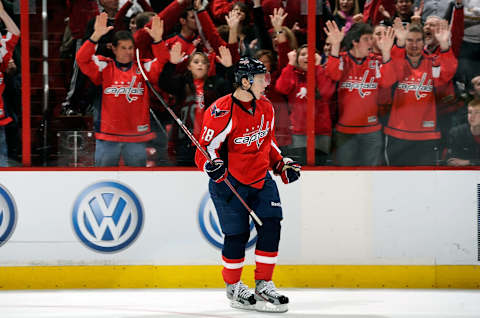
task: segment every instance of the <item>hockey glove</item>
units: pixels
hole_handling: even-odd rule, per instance
[[[207,161],[205,165],[205,171],[209,176],[212,179],[217,183],[221,182],[227,177],[228,173],[223,161],[219,158],[217,158],[213,160],[213,164]]]
[[[276,163],[274,167],[273,171],[275,175],[280,175],[282,180],[284,184],[287,184],[295,181],[299,179],[301,167],[299,163],[294,161],[290,158],[284,157],[284,158]]]

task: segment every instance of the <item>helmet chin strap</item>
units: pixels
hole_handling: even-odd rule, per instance
[[[254,100],[258,100],[257,99],[255,95],[251,89],[252,85],[251,83],[250,86],[248,89],[244,88],[243,84],[242,83],[241,89],[246,91],[251,94]]]

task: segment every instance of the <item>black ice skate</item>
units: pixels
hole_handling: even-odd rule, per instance
[[[240,281],[234,284],[227,284],[227,298],[231,300],[231,307],[233,308],[249,310],[255,310],[255,304],[256,302],[254,294],[249,290],[248,286]]]
[[[279,313],[288,311],[288,304],[289,300],[286,296],[279,294],[278,290],[272,281],[256,280],[255,298],[257,301],[255,308],[257,311],[268,312],[279,312]]]

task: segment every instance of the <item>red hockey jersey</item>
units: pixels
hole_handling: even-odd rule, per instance
[[[449,82],[453,77],[455,73],[457,65],[457,61],[451,49],[446,52],[442,52],[438,57],[434,58],[422,56],[418,67],[413,67],[407,58],[396,59],[392,60],[395,67],[395,71],[385,75],[389,80],[393,79],[397,84],[394,95],[393,103],[387,127],[384,128],[385,134],[390,135],[396,138],[410,140],[426,140],[439,139],[441,136],[437,126],[437,110],[435,98],[435,88]]]
[[[91,79],[95,85],[102,85],[102,98],[100,112],[99,124],[96,128],[96,139],[120,142],[143,142],[153,139],[155,135],[151,131],[150,122],[148,89],[138,67],[137,63],[133,62],[130,68],[126,70],[119,69],[114,60],[101,56],[95,55],[95,44],[88,39],[78,51],[76,57],[80,70]],[[152,45],[152,50],[157,58],[153,60],[142,60],[144,70],[152,83],[157,83],[163,66],[169,58],[169,54],[162,41],[161,43]]]
[[[0,37],[0,97],[2,96],[5,88],[5,83],[4,72],[6,71],[9,62],[12,57],[15,46],[19,40],[19,36],[13,34],[8,32],[5,37]],[[10,123],[13,119],[7,116],[7,114],[3,100],[3,98],[0,98],[0,126],[4,126]]]
[[[273,106],[269,100],[263,97],[255,102],[255,106],[249,111],[237,100],[230,94],[216,100],[205,112],[203,119],[202,135],[199,141],[209,155],[211,159],[220,158],[227,164],[229,173],[240,182],[258,189],[263,187],[265,175],[270,168],[282,158],[274,136],[274,113]],[[203,170],[207,159],[197,150],[195,160],[198,167]],[[222,158],[223,150],[227,153]]]
[[[339,57],[331,56],[328,59],[326,65],[326,74],[333,80],[338,82],[338,108],[339,118],[336,127],[337,131],[349,134],[360,134],[373,132],[382,129],[378,119],[378,91],[379,87],[388,87],[382,75],[387,72],[391,72],[391,61],[383,64],[373,56],[373,54],[359,61],[347,52],[342,52]]]

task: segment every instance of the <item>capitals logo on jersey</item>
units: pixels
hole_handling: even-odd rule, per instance
[[[378,85],[375,81],[375,77],[371,77],[369,82],[367,82],[367,80],[369,72],[367,69],[364,73],[362,78],[349,76],[348,81],[343,82],[340,84],[340,88],[344,88],[349,90],[350,92],[354,90],[358,90],[359,95],[363,98],[371,94],[371,90],[373,90],[377,89]]]
[[[144,92],[144,89],[141,82],[138,82],[138,84],[135,88],[135,83],[138,76],[133,76],[130,82],[121,82],[115,81],[113,86],[106,87],[103,94],[107,94],[115,95],[116,98],[120,95],[125,95],[125,97],[129,103],[138,99],[137,95],[138,96],[143,96]]]
[[[403,81],[398,84],[398,89],[404,92],[404,93],[408,93],[410,91],[414,91],[415,93],[416,99],[419,100],[422,98],[427,96],[429,94],[421,94],[424,93],[431,93],[433,90],[432,80],[431,79],[425,84],[427,76],[427,73],[423,73],[421,78],[418,82],[415,78],[408,79],[408,77]]]
[[[230,111],[228,110],[222,110],[217,108],[216,105],[217,104],[214,104],[211,109],[211,116],[214,118],[219,118],[227,115]]]
[[[245,144],[249,146],[254,142],[256,142],[258,150],[262,144],[264,140],[263,139],[268,135],[269,129],[269,122],[267,121],[265,128],[265,129],[262,128],[264,123],[264,115],[262,115],[260,124],[255,131],[254,126],[251,132],[248,128],[247,131],[242,137],[238,137],[234,139],[234,143],[237,144]]]

